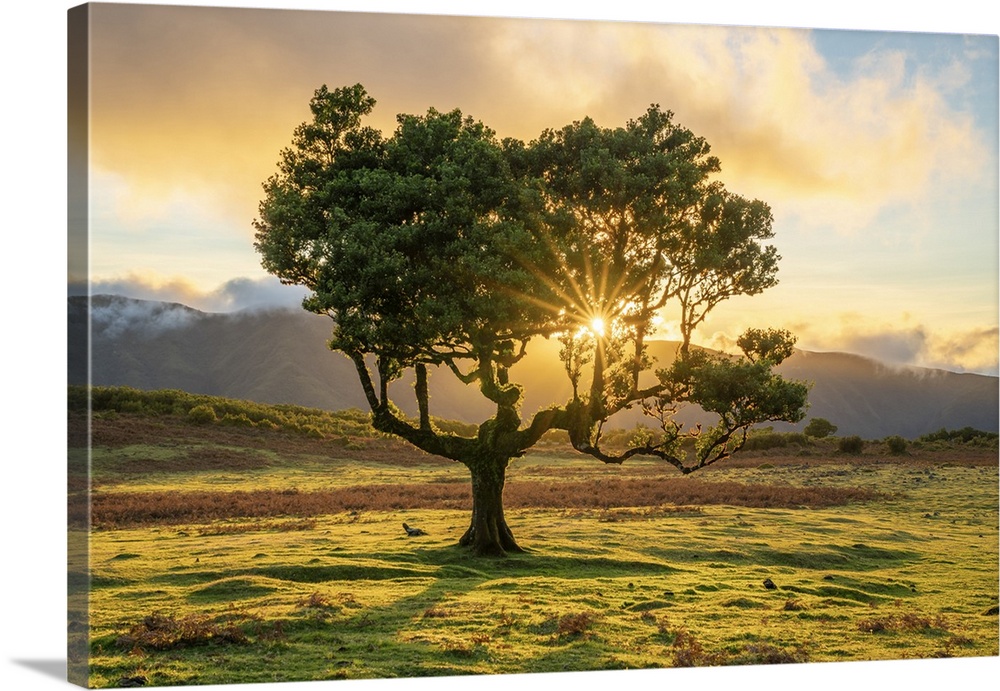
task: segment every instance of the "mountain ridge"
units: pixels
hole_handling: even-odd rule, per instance
[[[328,319],[296,309],[272,308],[226,313],[203,312],[182,304],[102,295],[91,297],[91,341],[90,380],[95,385],[125,385],[143,389],[170,388],[268,403],[289,403],[331,410],[367,407],[351,360],[325,346],[331,334]],[[813,382],[807,417],[824,417],[838,426],[838,434],[856,434],[873,440],[896,434],[910,439],[943,428],[956,429],[968,426],[987,431],[999,431],[1000,391],[997,377],[914,367],[893,367],[856,354],[798,350],[778,368],[785,377]],[[512,380],[526,383],[522,411],[525,418],[544,407],[567,400],[571,392],[568,380],[553,363],[559,343],[538,341],[526,359],[511,371]],[[490,403],[445,371],[430,376],[432,415],[477,423],[491,416]],[[69,338],[79,344],[87,337],[87,297],[77,296],[68,299]],[[69,384],[87,383],[87,359],[85,349],[70,347]],[[406,414],[417,413],[408,378],[393,384],[393,393]],[[661,363],[671,360],[677,345],[664,341],[650,342],[650,353]],[[630,427],[644,419],[637,409],[617,415],[611,424]],[[681,419],[690,424],[709,419],[691,410]],[[802,429],[800,425],[775,424],[776,429]]]

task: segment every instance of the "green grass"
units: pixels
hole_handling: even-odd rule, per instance
[[[760,487],[762,496],[780,487],[867,489],[869,500],[812,507],[765,508],[725,503],[725,496],[696,506],[610,504],[586,508],[552,506],[509,509],[507,519],[526,552],[503,559],[476,559],[455,545],[470,520],[467,509],[386,507],[371,498],[373,485],[466,482],[465,469],[373,438],[358,437],[356,450],[282,429],[204,427],[175,414],[121,413],[96,422],[92,468],[97,494],[209,492],[223,497],[236,490],[350,491],[371,502],[359,510],[315,511],[310,515],[239,516],[192,523],[157,523],[96,530],[91,532],[90,684],[114,688],[123,677],[142,676],[152,685],[417,676],[998,655],[998,472],[993,450],[974,455],[958,447],[915,453],[905,459],[816,453],[807,459],[770,455],[722,464],[698,477],[709,484]],[[623,491],[626,482],[670,473],[649,461],[614,468],[545,452],[515,462],[510,486],[591,481],[585,491]],[[408,539],[400,526],[403,521],[423,527],[428,536]]]
[[[468,517],[461,512],[427,511],[418,518],[432,536],[418,540],[405,538],[398,526],[407,514],[378,513],[363,523],[346,523],[334,516],[318,519],[315,529],[306,533],[260,532],[198,538],[191,530],[122,530],[96,533],[93,544],[92,681],[100,686],[142,671],[156,684],[267,680],[272,669],[263,660],[280,659],[284,679],[351,678],[669,666],[674,663],[676,633],[683,628],[718,664],[745,661],[750,642],[815,661],[996,654],[997,618],[982,615],[996,599],[996,532],[982,539],[966,530],[944,537],[922,530],[903,540],[876,514],[859,524],[871,541],[862,547],[854,542],[857,524],[845,524],[844,532],[816,545],[796,541],[795,528],[840,517],[852,509],[795,512],[779,517],[766,510],[740,510],[755,526],[750,544],[738,536],[723,537],[737,510],[720,506],[697,516],[606,523],[556,510],[515,512],[510,522],[533,552],[499,561],[474,560],[454,545]],[[246,632],[247,644],[224,642],[163,651],[137,650],[116,643],[130,628],[154,613],[236,623]],[[874,633],[862,628],[866,621],[907,617],[940,620],[940,625],[915,629],[897,627]],[[590,624],[575,633],[560,633],[559,621],[566,617],[584,618]],[[669,538],[684,547],[658,547],[665,531],[688,536]],[[778,585],[774,591],[762,587],[768,576]]]

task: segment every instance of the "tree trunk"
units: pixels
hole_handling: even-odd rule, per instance
[[[469,465],[472,476],[473,510],[470,526],[460,541],[460,545],[470,547],[476,555],[502,556],[509,552],[520,552],[524,551],[516,542],[505,520],[504,515],[502,494],[505,481],[505,472],[509,460],[486,462]]]

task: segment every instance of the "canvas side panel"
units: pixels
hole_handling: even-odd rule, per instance
[[[87,687],[89,663],[89,600],[90,456],[89,377],[90,371],[89,312],[88,201],[89,122],[89,6],[84,5],[68,10],[68,182],[68,293],[71,297],[68,301],[68,438],[67,613],[67,678],[72,683]]]

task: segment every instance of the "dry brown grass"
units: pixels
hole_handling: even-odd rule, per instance
[[[579,612],[581,613],[563,615],[559,620],[556,627],[556,635],[561,638],[568,637],[578,637],[587,633],[595,623],[596,619],[595,614],[588,612]]]
[[[131,627],[128,632],[117,639],[116,644],[122,648],[135,651],[156,650],[166,650],[219,643],[248,644],[249,639],[242,629],[232,623],[218,624],[205,617],[193,615],[178,619],[158,613],[154,613],[144,618],[140,623]]]
[[[932,630],[949,631],[949,624],[940,613],[932,617],[912,612],[903,613],[863,619],[857,623],[858,630],[868,633],[880,633],[904,631],[918,632]]]
[[[194,524],[234,518],[305,517],[354,511],[382,511],[429,508],[471,510],[471,490],[468,482],[372,485],[320,491],[282,490],[94,493],[92,515],[93,527],[105,529],[156,524]],[[824,507],[876,499],[883,495],[862,488],[808,487],[699,481],[686,478],[642,478],[638,479],[608,479],[574,482],[510,482],[505,491],[505,505],[509,508],[611,509],[621,507],[695,506],[705,504],[723,504],[750,507]]]

